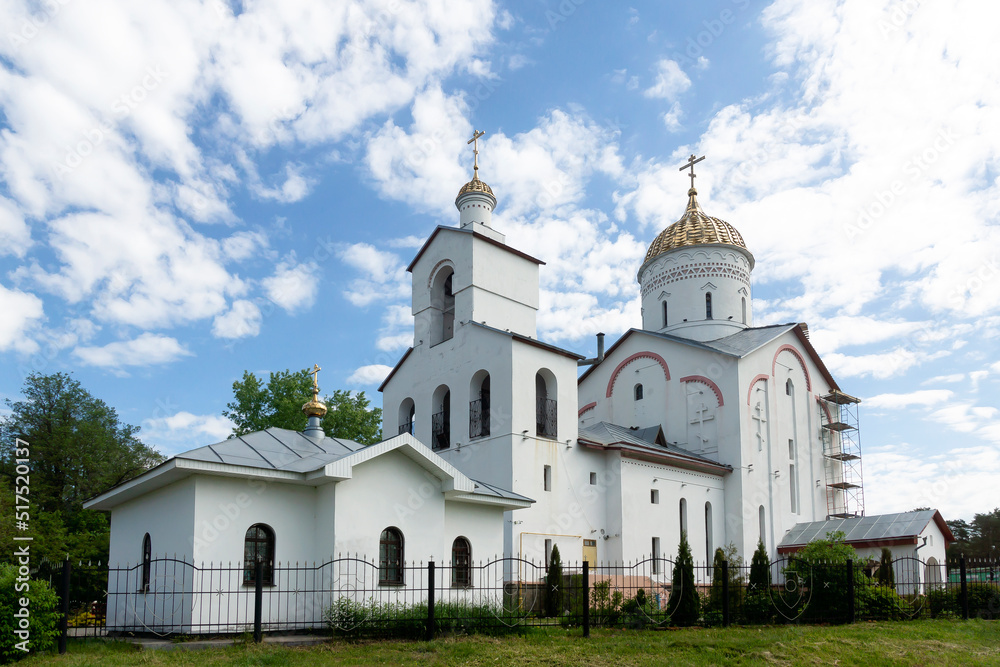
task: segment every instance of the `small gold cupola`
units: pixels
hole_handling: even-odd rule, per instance
[[[325,433],[322,427],[321,421],[328,411],[327,406],[319,400],[318,373],[321,369],[318,364],[314,364],[314,368],[311,374],[313,375],[313,396],[311,400],[305,403],[302,407],[303,412],[308,418],[308,423],[306,429],[302,432],[307,436],[320,438],[325,437]]]

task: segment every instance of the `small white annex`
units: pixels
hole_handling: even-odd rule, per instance
[[[248,565],[259,558],[265,563],[264,583],[272,590],[289,590],[302,584],[281,579],[295,575],[281,567],[295,563],[321,565],[347,555],[371,562],[368,587],[405,585],[403,567],[410,562],[452,562],[457,556],[465,564],[502,553],[504,513],[531,505],[530,500],[488,484],[475,482],[407,433],[370,446],[324,436],[317,416],[310,415],[310,427],[303,432],[271,428],[185,452],[87,502],[85,508],[111,511],[111,524],[108,628],[142,629],[143,625],[181,632],[210,626],[213,631],[226,630],[226,622],[246,617],[246,604],[237,615],[235,603],[179,593],[221,588],[220,596],[237,598],[256,575]],[[277,610],[283,617],[307,614],[312,624],[321,625],[322,608],[295,611]],[[233,604],[234,616],[217,623],[218,605]],[[319,576],[330,581],[337,574],[319,569]],[[305,407],[321,405],[314,399]]]

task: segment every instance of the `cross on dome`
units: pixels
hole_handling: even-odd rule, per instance
[[[474,135],[466,144],[474,144],[474,180],[478,180],[478,139],[485,135],[485,131],[474,131]]]
[[[696,178],[696,174],[694,172],[694,165],[699,162],[705,159],[706,156],[701,156],[700,158],[696,158],[695,154],[692,153],[689,158],[688,162],[683,166],[679,168],[679,171],[683,171],[686,169],[690,168],[691,189],[695,188],[694,187],[694,179]]]

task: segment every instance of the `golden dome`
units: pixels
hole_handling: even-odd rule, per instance
[[[668,251],[678,247],[711,244],[722,244],[735,246],[746,249],[745,243],[739,232],[730,224],[722,220],[705,214],[696,200],[697,191],[694,187],[688,190],[689,201],[684,215],[677,221],[662,231],[650,245],[645,258],[648,261]]]
[[[327,407],[314,396],[313,399],[303,405],[302,410],[309,417],[323,417],[327,412]]]
[[[484,193],[494,197],[491,187],[483,181],[478,178],[478,174],[477,171],[472,180],[462,186],[456,198],[456,200],[466,193],[475,192]]]

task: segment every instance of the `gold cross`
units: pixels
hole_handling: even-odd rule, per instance
[[[679,171],[682,171],[690,167],[691,188],[694,189],[694,179],[696,178],[696,174],[694,172],[694,165],[699,162],[705,159],[705,155],[699,158],[696,158],[695,154],[691,154],[688,162],[684,166],[680,167]]]
[[[314,364],[314,370],[309,374],[313,375],[313,390],[314,396],[318,394],[319,390],[318,383],[318,373],[321,369],[318,364]]]
[[[474,131],[474,135],[466,144],[474,144],[474,179],[478,179],[478,139],[484,135],[485,131]]]

